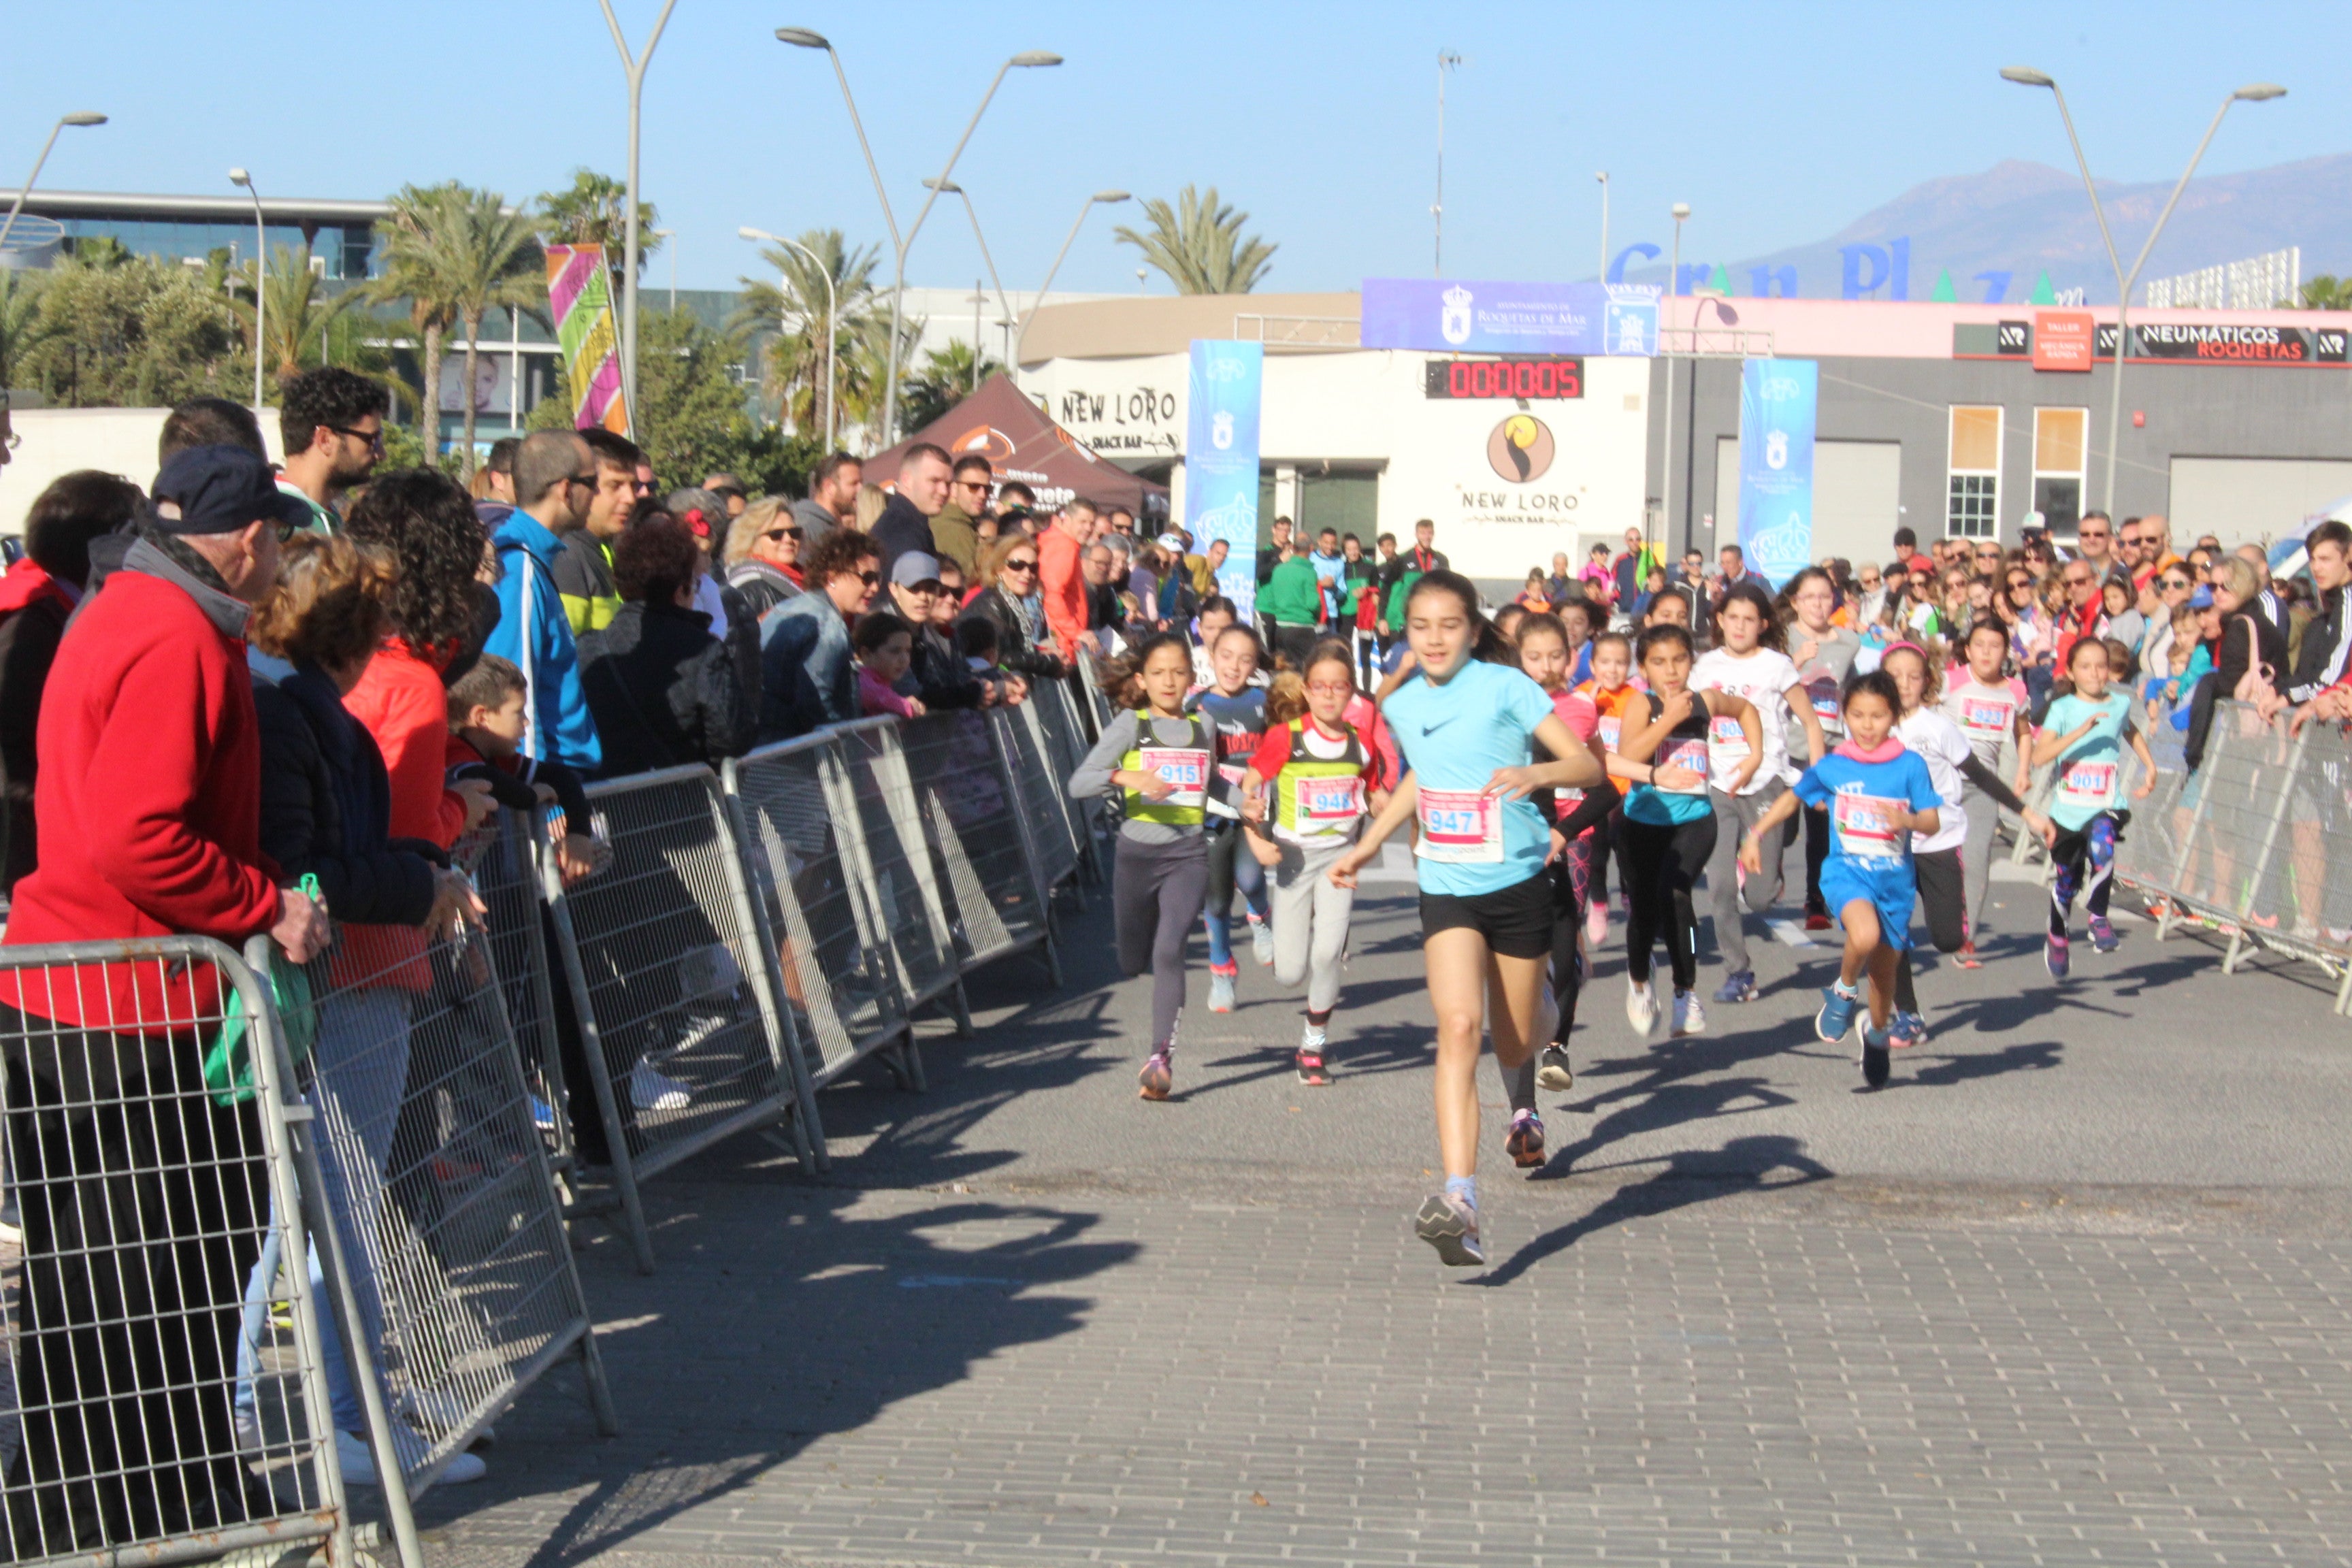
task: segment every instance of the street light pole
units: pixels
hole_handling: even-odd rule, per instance
[[[2048,89],[2053,95],[2076,159],[2118,286],[2117,321],[2103,502],[2111,517],[2116,508],[2116,489],[2123,384],[2128,342],[2129,296],[2164,227],[2231,106],[2238,100],[2265,101],[2284,96],[2287,89],[2273,84],[2257,83],[2240,88],[2223,100],[2197,147],[2128,272],[2123,267],[2061,88],[2048,74],[2030,68],[2011,67],[2000,70],[2002,79],[2020,85]]]
[[[625,202],[625,267],[622,310],[622,368],[625,389],[625,410],[633,434],[637,419],[638,268],[640,257],[639,197],[641,103],[646,70],[677,0],[667,0],[642,53],[632,53],[609,0],[598,0],[626,74],[629,94]]]
[[[1015,55],[1002,65],[940,172],[924,203],[908,231],[900,234],[837,52],[824,36],[804,27],[780,27],[774,34],[780,41],[795,47],[823,50],[831,58],[893,239],[895,260],[888,341],[886,349],[886,382],[882,440],[887,447],[895,439],[906,262],[910,248],[943,184],[950,183],[956,163],[1008,69],[1054,67],[1062,63],[1062,57],[1047,51],[1033,50]]]
[[[1083,224],[1084,219],[1094,205],[1116,205],[1129,201],[1131,195],[1126,191],[1114,189],[1097,192],[1087,199],[1050,267],[1033,303],[1032,311],[1042,307],[1052,282]],[[1023,321],[1020,339],[1015,341],[1014,351],[1017,357],[1021,341],[1025,341],[1025,317]]]
[[[926,179],[924,184],[940,193],[956,195],[964,205],[992,284],[995,288],[1001,309],[1009,319],[1011,308],[987,247],[968,192],[955,182],[936,182]],[[975,373],[981,353],[980,329],[976,320],[974,343]]]
[[[267,249],[263,213],[257,192],[247,171],[238,166],[228,171],[231,183],[246,189],[253,203],[257,232],[255,361],[253,405],[257,422],[262,417],[264,406],[265,305]]]
[[[1601,187],[1601,258],[1599,277],[1606,285],[1609,262],[1609,217],[1610,177],[1606,171],[1596,172],[1595,177]]]
[[[801,242],[748,226],[739,228],[739,236],[748,240],[763,241],[787,247],[806,257],[825,285],[827,294],[825,407],[825,443],[828,452],[835,448],[836,407],[835,401],[835,345],[837,328],[837,311],[835,281],[831,271],[810,247]]]
[[[1434,234],[1433,277],[1443,277],[1442,258],[1445,81],[1448,69],[1461,66],[1464,58],[1460,54],[1441,48],[1437,57],[1437,126],[1435,199],[1431,209],[1433,215]]]
[[[1665,311],[1667,308],[1662,303],[1659,349],[1666,359],[1666,372],[1664,449],[1662,456],[1662,535],[1672,527],[1671,508],[1673,459],[1672,433],[1674,419],[1675,376],[1675,359],[1665,341]],[[1675,226],[1670,264],[1669,286],[1665,298],[1669,300],[1678,295],[1679,241],[1683,225],[1692,211],[1686,203],[1675,203],[1671,210]]]
[[[78,111],[62,116],[52,128],[25,183],[16,194],[5,220],[0,220],[0,247],[5,247],[7,237],[62,129],[68,127],[88,127],[107,124],[108,116],[92,111]]]

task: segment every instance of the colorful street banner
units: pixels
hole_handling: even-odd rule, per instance
[[[601,245],[545,246],[550,305],[572,395],[575,429],[601,426],[616,434],[628,435],[631,424],[624,395],[609,272]]]
[[[1811,560],[1814,448],[1817,418],[1818,364],[1803,360],[1748,359],[1742,368],[1739,438],[1738,541],[1747,566],[1780,588]]]
[[[1362,347],[1444,352],[1650,356],[1656,353],[1660,290],[1654,287],[1602,285],[1595,282],[1546,283],[1367,279],[1361,289],[1360,340]]]
[[[1230,552],[1217,576],[1218,592],[1235,602],[1242,625],[1254,624],[1258,524],[1260,423],[1264,347],[1263,342],[1193,340],[1190,351],[1190,387],[1185,468],[1184,522],[1197,550],[1205,552],[1213,540],[1225,539]]]

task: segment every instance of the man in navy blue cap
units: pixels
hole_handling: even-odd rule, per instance
[[[9,1510],[16,1553],[47,1556],[271,1516],[276,1507],[248,1485],[236,1449],[226,1383],[267,1195],[253,1106],[219,1107],[203,1085],[205,1050],[222,1026],[218,974],[210,965],[115,963],[44,971],[0,970],[0,1054],[6,1058],[6,1110],[23,1221],[23,1319],[39,1327],[18,1343],[17,1393],[24,1408],[66,1412],[26,1424],[12,1481],[31,1480],[30,1501]],[[260,749],[244,639],[247,613],[274,585],[282,541],[310,520],[303,500],[281,494],[266,461],[237,447],[209,445],[177,452],[163,465],[136,543],[65,631],[43,698],[36,801],[41,863],[16,887],[6,944],[207,936],[236,948],[265,931],[298,963],[318,955],[330,941],[326,910],[280,880],[259,847]],[[171,1354],[159,1354],[158,1328],[170,1324]]]

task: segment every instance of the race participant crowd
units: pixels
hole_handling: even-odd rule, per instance
[[[1129,617],[1104,679],[1118,714],[1068,782],[1073,796],[1110,796],[1123,815],[1113,889],[1121,965],[1153,977],[1151,1036],[1139,1078],[1144,1100],[1171,1096],[1192,927],[1206,925],[1209,1010],[1231,1011],[1237,993],[1235,909],[1278,985],[1307,990],[1297,1078],[1328,1086],[1340,1066],[1334,1034],[1356,874],[1400,836],[1412,844],[1435,1038],[1436,1121],[1445,1184],[1417,1214],[1416,1231],[1451,1266],[1480,1264],[1475,1065],[1488,1037],[1513,1106],[1504,1147],[1523,1169],[1547,1159],[1537,1090],[1566,1091],[1580,994],[1616,914],[1623,921],[1627,1021],[1638,1038],[1705,1033],[1699,917],[1711,914],[1720,1005],[1757,999],[1747,924],[1800,889],[1806,929],[1843,931],[1840,968],[1812,1018],[1822,1042],[1853,1039],[1864,1084],[1887,1083],[1894,1054],[1927,1037],[1914,978],[1915,923],[1958,967],[1978,967],[1994,843],[2005,813],[2045,847],[2054,868],[2041,949],[2053,980],[2072,973],[2077,900],[2095,952],[2120,945],[2109,911],[2118,841],[2157,775],[2148,727],[2172,725],[2193,773],[2222,700],[2294,724],[2352,719],[2343,616],[2352,526],[2323,522],[2307,536],[2308,579],[2274,580],[2258,546],[2225,554],[2210,539],[2177,554],[2163,518],[2112,520],[2094,511],[2065,547],[2031,519],[2021,546],[1951,538],[1923,551],[1903,529],[1885,564],[1825,561],[1773,587],[1726,545],[1713,572],[1696,551],[1670,570],[1636,530],[1572,575],[1563,554],[1492,615],[1476,585],[1450,569],[1424,520],[1409,552],[1324,530],[1307,549],[1283,518],[1259,563],[1258,626],[1238,622],[1227,600],[1202,599],[1192,620]]]
[[[1409,546],[1274,525],[1252,616],[1215,590],[1226,549],[1074,497],[1049,508],[980,459],[917,444],[888,476],[832,453],[801,500],[751,496],[729,474],[662,492],[643,451],[607,431],[550,431],[496,445],[467,488],[436,468],[380,471],[386,401],[377,383],[327,367],[283,382],[277,468],[247,408],[202,398],[170,412],[151,484],[80,471],[39,496],[0,591],[0,855],[11,944],[268,934],[299,965],[355,931],[451,933],[483,912],[452,851],[499,805],[548,812],[559,875],[578,881],[607,868],[584,792],[590,781],[726,758],[862,717],[990,708],[1097,664],[1116,710],[1067,787],[1118,803],[1114,929],[1122,966],[1154,978],[1141,1095],[1172,1089],[1192,931],[1205,931],[1211,1011],[1234,1007],[1244,953],[1306,994],[1297,1078],[1330,1084],[1356,874],[1392,838],[1411,838],[1420,883],[1445,1182],[1416,1222],[1447,1263],[1477,1262],[1475,1062],[1489,1032],[1514,1105],[1506,1148],[1525,1167],[1545,1159],[1537,1089],[1564,1090],[1581,984],[1619,919],[1635,1034],[1703,1032],[1698,917],[1712,911],[1723,1005],[1756,996],[1744,923],[1801,885],[1809,925],[1844,928],[1843,967],[1815,1018],[1822,1039],[1856,1037],[1867,1082],[1925,1034],[1909,965],[1915,907],[1937,949],[1971,963],[2000,811],[2048,841],[2058,865],[2044,947],[2052,974],[2067,974],[2074,901],[2104,952],[2116,839],[2129,819],[2119,759],[2156,721],[2184,725],[2192,765],[2216,696],[2346,719],[2342,596],[2352,530],[2314,531],[2307,595],[2239,555],[2173,552],[2159,520],[2086,519],[2074,549],[1898,539],[1885,565],[1811,567],[1774,591],[1728,551],[1667,569],[1637,533],[1572,574],[1563,556],[1493,616],[1421,521]],[[217,1007],[209,982],[182,968],[143,987],[100,968],[0,973],[12,1193],[22,1196],[25,1320],[53,1330],[19,1369],[24,1405],[132,1402],[146,1453],[98,1452],[65,1422],[28,1422],[10,1478],[42,1477],[18,1540],[100,1542],[269,1516],[236,1457],[257,1442],[249,1407],[217,1410],[204,1391],[250,1368],[244,1308],[270,1284],[236,1242],[268,1202],[252,1106],[218,1101],[185,1022]],[[320,1032],[315,1058],[404,1047],[406,1005],[379,997],[366,1016]],[[344,1475],[374,1479],[359,1397],[333,1352],[324,1358]],[[128,1520],[128,1494],[86,1479],[140,1465],[178,1472],[178,1517]],[[349,1115],[381,1167],[403,1094],[396,1072]],[[677,1109],[693,1091],[641,1059],[614,1072],[637,1109]],[[122,1326],[175,1316],[195,1326],[168,1375]],[[609,1159],[603,1121],[582,1095],[560,1108],[584,1163]],[[137,1279],[93,1263],[92,1215],[149,1266]],[[77,1089],[83,1062],[105,1062],[119,1094],[96,1114]],[[2028,770],[2055,773],[2047,809],[2027,804]],[[580,1040],[558,1029],[571,1083]],[[468,1453],[440,1481],[484,1473]]]

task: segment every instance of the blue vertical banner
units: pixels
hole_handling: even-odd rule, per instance
[[[1195,340],[1191,342],[1185,473],[1184,522],[1197,550],[1205,552],[1213,540],[1226,540],[1230,552],[1217,577],[1217,591],[1234,601],[1243,625],[1254,622],[1258,524],[1260,425],[1264,345],[1257,342]]]
[[[1747,567],[1780,587],[1811,561],[1813,476],[1818,394],[1818,364],[1801,360],[1749,359],[1742,365],[1738,537]]]

